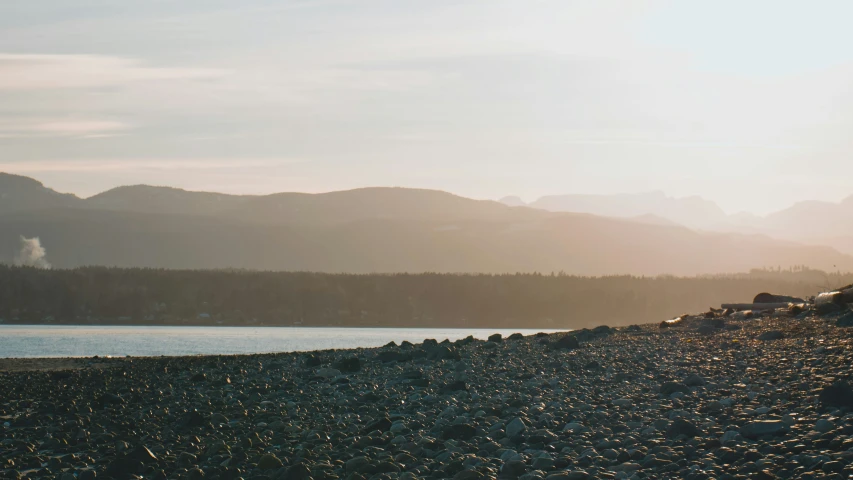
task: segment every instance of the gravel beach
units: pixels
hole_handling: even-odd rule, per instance
[[[56,478],[64,480],[103,478],[274,479],[507,479],[677,478],[696,479],[755,478],[850,478],[853,474],[853,329],[844,327],[853,314],[838,310],[818,317],[812,305],[760,314],[726,312],[684,317],[669,324],[597,329],[555,334],[396,345],[381,348],[263,355],[22,361],[0,362],[0,478]]]

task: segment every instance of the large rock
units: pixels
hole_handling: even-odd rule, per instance
[[[824,388],[819,395],[819,401],[824,407],[853,408],[853,387],[845,381],[838,381],[833,384]]]
[[[578,340],[575,336],[571,335],[565,335],[552,344],[553,348],[555,349],[570,350],[579,348],[580,344]]]
[[[257,465],[259,469],[265,470],[269,470],[281,468],[283,466],[283,462],[277,457],[273,454],[264,454],[260,459]]]
[[[399,351],[393,350],[387,351],[382,351],[378,353],[375,358],[379,361],[384,363],[393,362],[406,362],[412,360],[412,355],[404,353]]]
[[[784,339],[786,335],[782,331],[776,330],[772,330],[763,333],[758,336],[758,340],[766,341],[770,341]]]
[[[778,435],[787,431],[788,427],[782,420],[764,420],[747,423],[740,430],[740,434],[744,437],[751,439],[756,439],[765,436],[769,436]]]
[[[690,390],[688,386],[682,383],[674,382],[666,382],[660,386],[660,393],[667,396],[671,395],[676,392],[680,392],[686,394],[690,392]]]
[[[840,317],[836,321],[836,326],[841,327],[853,327],[853,311]]]
[[[675,438],[682,435],[692,438],[701,435],[701,431],[691,422],[683,418],[679,418],[672,422],[666,430],[666,436],[669,438]]]
[[[475,436],[477,432],[476,428],[469,424],[453,424],[444,429],[442,436],[444,439],[463,440],[469,440]]]
[[[364,435],[374,431],[378,431],[383,433],[389,431],[393,423],[388,417],[384,417],[367,425],[363,430]]]
[[[516,436],[520,434],[525,431],[527,427],[525,423],[519,418],[515,418],[506,425],[505,430],[506,435],[511,438]]]
[[[509,460],[502,464],[498,477],[499,480],[516,480],[527,471],[527,467],[524,461],[518,460]]]
[[[333,367],[337,369],[344,373],[355,373],[361,370],[361,363],[359,357],[353,356],[343,358],[334,363]]]
[[[302,463],[298,463],[288,468],[284,477],[284,480],[311,480],[312,478],[311,473],[307,466]]]

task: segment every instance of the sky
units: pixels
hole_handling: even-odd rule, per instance
[[[398,186],[440,189],[477,199],[517,195],[530,202],[543,195],[632,193],[659,190],[676,197],[698,195],[714,201],[728,212],[768,213],[807,199],[836,201],[853,194],[853,162],[849,161],[853,136],[853,29],[848,28],[853,2],[840,1],[462,0],[29,0],[0,2],[0,171],[31,176],[58,190],[88,196],[119,185],[143,183],[232,193],[319,192],[370,186]]]

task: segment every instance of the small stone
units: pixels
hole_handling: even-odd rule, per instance
[[[853,327],[853,311],[840,317],[836,321],[836,326],[841,327]]]
[[[483,474],[475,470],[463,470],[455,474],[453,478],[455,480],[476,480],[481,479],[486,477]]]
[[[546,457],[539,457],[534,460],[532,465],[533,469],[546,471],[551,469],[554,465],[553,459]]]
[[[830,407],[844,407],[853,408],[853,387],[848,383],[844,381],[839,381],[829,386],[824,388],[819,395],[819,400],[822,405]]]
[[[821,433],[825,433],[831,431],[835,429],[835,425],[832,421],[825,419],[820,419],[814,424],[813,430]]]
[[[787,425],[780,420],[766,420],[747,423],[740,430],[740,434],[749,439],[756,439],[765,436],[779,434],[787,430]]]
[[[525,431],[527,427],[523,421],[519,418],[516,418],[506,425],[505,431],[506,435],[511,438],[516,436]]]
[[[88,469],[83,469],[78,472],[77,480],[95,480],[96,476],[96,472],[94,470]]]
[[[773,330],[762,333],[758,336],[758,340],[767,341],[771,341],[783,339],[785,338],[785,334],[781,331],[777,330]]]
[[[695,437],[701,434],[700,430],[691,422],[682,418],[678,418],[666,429],[666,434],[668,438],[675,438],[682,435],[689,437]]]
[[[316,371],[317,376],[325,378],[332,378],[341,375],[341,371],[337,369],[331,368],[321,368]]]
[[[690,391],[688,386],[684,384],[675,382],[667,382],[662,384],[660,388],[660,393],[666,396],[669,396],[676,392],[689,393]]]
[[[575,422],[571,422],[566,424],[563,429],[564,432],[569,432],[576,433],[581,431],[585,428],[579,423]]]
[[[523,460],[510,460],[504,462],[501,467],[498,478],[502,479],[511,480],[517,479],[526,472],[527,468]]]
[[[307,466],[302,463],[298,463],[288,468],[284,477],[284,480],[311,480],[312,478],[311,473]]]
[[[345,466],[347,472],[352,472],[356,470],[361,466],[369,464],[369,460],[363,456],[358,456],[346,461]]]
[[[576,349],[581,347],[578,340],[575,336],[571,335],[565,335],[552,344],[554,349],[570,350]]]
[[[258,468],[264,470],[268,470],[280,468],[284,465],[281,460],[273,454],[264,454],[258,462]]]
[[[343,358],[333,364],[333,367],[339,370],[344,373],[355,373],[361,370],[361,364],[360,359],[356,356],[352,356]]]

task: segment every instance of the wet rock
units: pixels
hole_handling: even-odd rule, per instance
[[[95,471],[87,468],[87,469],[80,470],[78,473],[77,480],[95,480],[97,476]]]
[[[358,356],[351,356],[350,357],[346,357],[334,362],[333,367],[339,370],[343,373],[355,373],[361,370],[361,362]]]
[[[322,365],[322,360],[320,356],[315,354],[306,354],[304,360],[304,364],[306,367],[313,368]]]
[[[283,466],[283,462],[274,454],[264,454],[258,462],[258,468],[262,470],[271,470],[280,468]]]
[[[765,420],[746,423],[740,430],[740,434],[744,437],[751,439],[757,439],[761,437],[768,436],[778,435],[788,430],[788,428],[786,424],[780,420]]]
[[[395,362],[406,362],[412,360],[412,355],[397,351],[383,351],[378,353],[375,358],[379,361],[384,363]]]
[[[515,418],[506,425],[505,431],[506,435],[511,438],[516,436],[520,434],[525,431],[527,427],[525,423],[519,418]]]
[[[571,350],[575,349],[580,348],[580,344],[578,340],[575,336],[569,335],[565,335],[560,338],[555,342],[552,343],[552,347],[555,349],[564,350]]]
[[[842,407],[853,408],[853,388],[847,381],[838,381],[833,384],[824,388],[819,395],[819,401],[823,406],[830,407]]]
[[[786,335],[782,331],[778,330],[773,330],[762,333],[758,336],[758,340],[769,341],[784,339]]]
[[[672,422],[672,424],[667,428],[666,432],[667,438],[676,438],[683,435],[690,438],[698,436],[701,434],[700,430],[691,422],[683,418],[679,418]]]
[[[498,477],[499,480],[515,480],[527,472],[527,466],[522,460],[510,460],[503,463],[500,469]]]
[[[284,477],[284,480],[310,480],[313,478],[310,470],[306,465],[300,462],[288,468]]]
[[[682,383],[674,382],[666,382],[660,386],[660,393],[666,396],[669,396],[677,392],[686,393],[690,393],[690,390],[688,386]]]
[[[204,415],[195,408],[184,415],[180,423],[182,427],[187,428],[192,428],[201,426],[206,423],[206,419]]]
[[[461,358],[457,350],[448,346],[440,345],[433,348],[428,351],[427,356],[428,360],[458,360]]]
[[[441,437],[445,439],[462,440],[470,440],[476,435],[477,429],[469,424],[453,424],[444,429]]]
[[[713,326],[709,325],[700,325],[697,329],[697,333],[701,334],[702,335],[711,335],[716,334],[719,330]]]
[[[822,433],[826,433],[835,429],[835,425],[832,421],[825,419],[820,419],[814,424],[813,430]]]
[[[385,432],[389,431],[393,423],[388,417],[384,417],[367,425],[363,430],[364,435],[374,431]]]
[[[836,321],[836,326],[841,327],[853,327],[853,311],[840,317]]]

